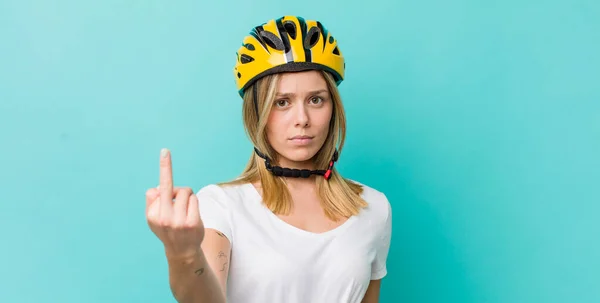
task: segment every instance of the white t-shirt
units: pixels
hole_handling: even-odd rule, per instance
[[[227,303],[332,303],[337,302],[360,303],[371,280],[381,279],[387,274],[386,263],[390,243],[392,218],[391,206],[384,194],[363,184],[364,190],[362,196],[370,205],[355,216],[351,217],[339,227],[324,233],[312,233],[293,226],[282,220],[262,204],[262,198],[252,184],[230,185],[221,187],[213,184],[203,187],[197,194],[201,216],[205,228],[211,228],[220,231],[230,240],[232,248],[227,286]]]

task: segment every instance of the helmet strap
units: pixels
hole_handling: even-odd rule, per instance
[[[261,158],[265,159],[265,163],[266,169],[276,176],[290,177],[297,178],[308,178],[312,175],[322,175],[326,180],[330,180],[335,161],[337,161],[338,154],[337,150],[336,150],[332,159],[330,162],[327,170],[316,170],[300,169],[286,168],[272,165],[270,160],[267,156],[263,154],[254,146],[255,153]]]
[[[255,109],[255,110],[257,117],[257,121],[261,120],[260,119],[260,117],[258,109],[258,88],[258,81],[254,84],[253,93],[253,101]]]

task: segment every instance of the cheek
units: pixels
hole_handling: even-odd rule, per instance
[[[277,113],[272,113],[269,117],[268,121],[267,122],[267,136],[270,142],[274,143],[280,140],[281,135],[282,131],[282,127],[281,126],[283,122],[280,115],[275,114]]]
[[[325,133],[329,130],[329,126],[331,122],[332,118],[332,111],[330,110],[328,111],[323,111],[320,115],[318,121],[318,126],[319,130]]]

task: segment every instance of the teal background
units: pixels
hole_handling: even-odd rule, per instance
[[[232,71],[237,48],[252,26],[287,13],[321,20],[337,39],[347,60],[347,80],[340,86],[349,119],[347,144],[337,168],[345,175],[386,192],[394,208],[393,240],[388,263],[389,274],[382,285],[382,302],[600,302],[600,18],[599,1],[311,1],[99,1],[0,1],[0,184],[0,302],[173,302],[161,244],[146,226],[144,192],[157,184],[159,148],[168,147],[173,151],[175,183],[196,188],[235,177],[241,170],[252,151],[241,124],[240,100],[236,94]]]

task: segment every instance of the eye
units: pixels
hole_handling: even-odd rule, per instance
[[[285,107],[287,105],[288,101],[284,99],[280,99],[282,100],[277,100],[275,101],[275,105],[279,107]]]
[[[323,98],[319,97],[320,96],[315,96],[310,99],[310,103],[311,102],[314,104],[319,104],[323,102]]]

